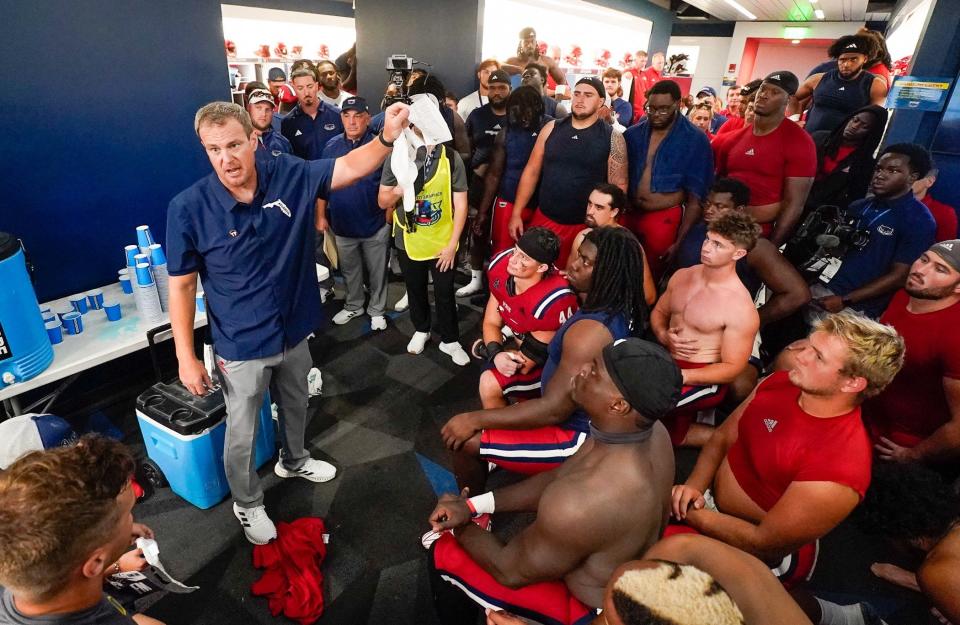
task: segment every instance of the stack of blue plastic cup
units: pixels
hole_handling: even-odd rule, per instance
[[[159,243],[155,243],[150,246],[150,262],[156,284],[162,310],[165,312],[168,310],[169,292],[168,277],[166,259],[162,247]]]
[[[156,323],[162,321],[163,317],[163,313],[160,304],[159,297],[150,267],[147,263],[139,263],[136,268],[137,285],[134,288],[134,294],[138,309],[142,317],[149,323]]]
[[[130,268],[131,272],[135,269],[136,261],[135,256],[140,253],[138,246],[134,245],[128,245],[124,247],[126,262],[127,267]]]
[[[148,225],[141,225],[136,228],[138,246],[141,254],[149,254],[149,249],[151,245],[155,243]]]

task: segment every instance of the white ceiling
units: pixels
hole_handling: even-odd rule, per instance
[[[813,10],[818,9],[824,10],[824,21],[850,21],[861,22],[866,19],[868,0],[819,0],[815,3],[808,0],[734,0],[745,9],[757,17],[757,21],[817,21]],[[689,4],[721,20],[732,21],[747,21],[750,19],[725,0],[684,0]]]

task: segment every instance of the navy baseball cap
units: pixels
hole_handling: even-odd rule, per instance
[[[268,81],[286,81],[286,75],[283,69],[278,67],[274,67],[269,70],[268,75]]]
[[[363,113],[368,113],[369,111],[368,105],[365,99],[359,96],[353,96],[344,100],[340,108],[342,112],[351,111],[355,111]]]
[[[706,93],[714,97],[718,96],[715,89],[709,86],[704,86],[698,91],[696,95],[699,96],[702,94]]]

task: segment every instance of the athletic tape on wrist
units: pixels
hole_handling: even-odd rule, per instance
[[[474,516],[478,516],[484,514],[492,514],[495,510],[495,499],[492,491],[469,498],[467,502]]]

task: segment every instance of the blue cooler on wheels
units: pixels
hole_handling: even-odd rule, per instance
[[[138,397],[136,413],[148,456],[159,468],[173,491],[184,499],[201,509],[209,508],[221,502],[229,493],[223,459],[226,424],[226,411],[222,389],[214,391],[202,397],[193,396],[180,382],[157,383]],[[276,455],[276,434],[270,406],[269,392],[265,394],[254,444],[255,467],[260,468]],[[160,373],[154,351],[154,336],[169,329],[169,324],[151,330],[148,334],[148,341],[155,368]]]
[[[8,233],[0,232],[0,388],[33,378],[45,370],[53,362],[54,352],[40,312],[36,295],[27,269],[25,257],[20,241]]]

